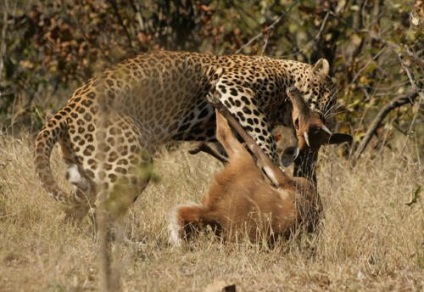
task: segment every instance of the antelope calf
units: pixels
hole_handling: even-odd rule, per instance
[[[302,226],[308,231],[313,231],[318,222],[322,208],[321,202],[314,185],[310,180],[302,177],[291,177],[280,170],[243,129],[225,107],[216,99],[212,98],[211,102],[216,108],[216,138],[226,151],[228,158],[222,156],[203,144],[192,152],[205,151],[219,159],[224,163],[224,169],[215,176],[201,204],[181,205],[176,207],[172,212],[169,227],[170,242],[175,246],[179,246],[186,240],[208,225],[224,240],[234,241],[247,236],[252,243],[265,238],[270,244],[279,237],[288,237]],[[333,143],[337,140],[338,134],[332,135],[319,118],[309,110],[299,92],[293,92],[289,94],[293,107],[292,116],[298,139],[298,153],[307,147],[318,151],[320,144]],[[233,136],[229,123],[247,145],[248,150]]]

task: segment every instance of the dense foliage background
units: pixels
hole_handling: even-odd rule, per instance
[[[366,135],[370,124],[381,109],[396,98],[395,103],[371,133],[374,137],[375,145],[388,145],[394,133],[408,135],[423,142],[423,98],[422,86],[424,79],[424,2],[420,0],[411,1],[399,0],[321,0],[317,1],[261,0],[252,1],[230,0],[209,1],[203,0],[157,0],[135,1],[114,0],[106,1],[84,0],[54,0],[24,1],[2,0],[0,12],[0,121],[2,131],[16,135],[23,129],[33,131],[39,129],[45,117],[64,104],[73,90],[102,69],[123,59],[147,51],[162,48],[176,50],[205,51],[221,54],[237,53],[250,54],[260,54],[309,62],[314,62],[321,57],[327,58],[331,65],[331,73],[338,88],[337,128],[342,131],[353,134],[357,143]]]

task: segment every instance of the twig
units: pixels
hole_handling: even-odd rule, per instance
[[[361,76],[362,71],[363,71],[367,68],[370,63],[377,60],[382,54],[386,49],[386,47],[383,47],[373,56],[371,60],[368,60],[364,66],[358,70],[353,78],[352,77],[351,84],[355,83],[357,79]]]
[[[400,54],[398,54],[399,61],[403,70],[405,71],[408,77],[410,83],[413,89],[416,89],[417,87],[417,86],[414,80],[411,72],[408,67],[408,66],[405,65]]]
[[[3,26],[1,34],[0,56],[0,80],[2,80],[4,72],[3,73],[4,63],[4,57],[6,53],[6,35],[8,23],[7,22],[8,4],[8,0],[5,0],[3,7]]]
[[[404,63],[400,54],[399,53],[398,57],[402,68],[406,73],[408,77],[409,81],[411,85],[414,90],[417,90],[419,86],[421,83],[418,85],[416,83],[413,77],[413,75],[411,71],[409,70],[408,66]],[[408,132],[406,133],[410,133],[412,130],[413,126],[415,123],[418,117],[419,111],[417,111],[414,116],[408,129]],[[418,95],[419,95],[422,102],[424,102],[424,93],[418,90]]]
[[[318,40],[322,33],[330,15],[334,17],[335,17],[335,15],[332,11],[328,11],[325,16],[322,22],[319,30],[316,36],[301,48],[296,50],[292,53],[289,55],[295,55],[303,52],[310,46],[315,42]]]
[[[303,47],[307,47],[315,41],[319,39],[323,31],[329,16],[331,14],[333,14],[328,11],[325,16],[323,20],[319,30],[316,36]]]
[[[269,35],[266,31],[266,33],[264,33],[264,42],[262,47],[261,54],[264,54],[267,46],[268,46],[269,40]]]
[[[235,52],[236,54],[240,53],[243,49],[249,46],[254,42],[260,38],[264,36],[264,34],[273,29],[274,29],[277,24],[285,17],[287,13],[291,11],[293,7],[299,4],[300,0],[296,0],[298,1],[295,1],[269,26],[264,28],[261,32],[249,40],[247,43],[242,46]]]

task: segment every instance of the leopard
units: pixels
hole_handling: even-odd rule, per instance
[[[193,141],[216,142],[215,133],[216,128],[214,107],[208,102],[207,97],[212,94],[219,96],[221,101],[237,119],[241,125],[275,164],[279,164],[275,141],[271,130],[278,125],[293,126],[291,119],[291,104],[286,93],[286,89],[293,86],[299,90],[308,106],[324,121],[335,100],[334,85],[329,75],[329,62],[323,57],[313,64],[259,55],[253,56],[239,54],[225,55],[197,52],[159,50],[141,54],[123,61],[92,78],[74,92],[66,104],[46,121],[35,139],[34,163],[36,175],[47,193],[63,207],[66,218],[80,219],[99,204],[99,193],[106,190],[109,198],[120,197],[122,202],[118,204],[117,210],[125,209],[134,202],[147,186],[153,175],[151,168],[159,148],[167,143]],[[66,178],[72,187],[72,191],[64,191],[55,179],[50,164],[50,157],[55,144],[59,144],[63,160],[67,167]]]

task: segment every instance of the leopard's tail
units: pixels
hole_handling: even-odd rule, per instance
[[[54,199],[63,205],[64,208],[73,208],[82,204],[82,200],[87,200],[81,196],[77,196],[82,192],[76,192],[76,195],[69,194],[62,190],[53,176],[50,165],[50,158],[52,150],[55,144],[68,136],[68,125],[66,121],[66,114],[56,114],[55,116],[51,117],[36,137],[34,158],[35,170],[37,176],[44,188],[49,194]],[[73,176],[82,177],[78,167],[76,165],[69,168],[68,173],[73,171]],[[69,180],[70,182],[77,186],[79,185],[70,179]]]

